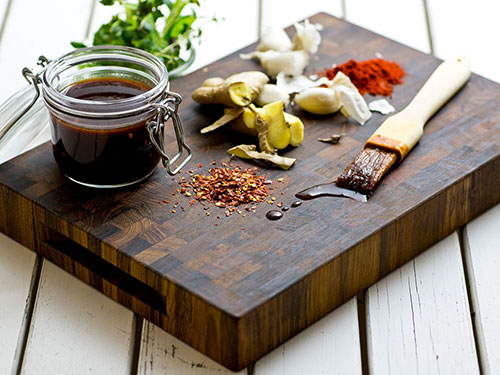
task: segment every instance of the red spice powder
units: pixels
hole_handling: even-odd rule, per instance
[[[351,59],[345,63],[327,70],[323,74],[331,81],[340,70],[349,77],[361,94],[368,93],[372,95],[376,95],[391,96],[392,94],[394,85],[403,83],[402,78],[406,73],[397,63],[377,58],[363,61],[358,61]]]

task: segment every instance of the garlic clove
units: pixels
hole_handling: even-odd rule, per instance
[[[338,95],[335,91],[329,88],[319,87],[312,87],[314,88],[309,88],[302,91],[295,96],[294,101],[299,107],[311,113],[322,115],[330,114],[339,110],[341,106]]]

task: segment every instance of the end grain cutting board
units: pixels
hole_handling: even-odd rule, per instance
[[[465,87],[427,123],[423,138],[404,161],[385,177],[368,203],[332,198],[317,199],[290,210],[278,221],[268,221],[264,215],[272,206],[262,202],[255,213],[225,217],[224,210],[212,207],[210,217],[199,204],[189,205],[190,199],[175,192],[180,186],[160,169],[141,186],[111,191],[84,189],[63,180],[54,161],[50,144],[45,144],[0,166],[0,230],[222,364],[234,370],[242,369],[382,277],[500,201],[500,85],[474,74]],[[295,193],[309,186],[333,180],[361,149],[363,143],[386,117],[376,114],[363,128],[339,115],[314,116],[292,109],[305,122],[305,140],[299,147],[285,154],[298,160],[290,171],[272,170],[268,172],[276,202],[293,203]],[[437,59],[325,14],[311,18],[324,26],[318,59],[312,59],[308,72],[320,70],[352,58],[362,60],[374,57],[377,52],[403,66],[407,73],[403,84],[396,87],[391,102],[398,111],[407,104],[439,63]],[[247,141],[227,128],[203,136],[198,131],[220,115],[218,111],[193,103],[189,94],[208,77],[261,68],[254,62],[241,60],[236,53],[201,70],[172,82],[172,89],[184,96],[181,112],[189,144],[195,151],[191,168],[198,172],[210,169],[212,160],[227,161],[226,149]],[[321,143],[315,139],[336,133],[347,133],[338,146]],[[173,201],[178,201],[177,213],[172,213]],[[245,166],[253,166],[245,162],[234,161]]]

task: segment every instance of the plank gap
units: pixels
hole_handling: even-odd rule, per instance
[[[425,19],[427,35],[428,39],[430,54],[434,55],[433,36],[431,23],[430,21],[429,8],[427,4],[427,0],[422,0],[423,2],[423,6]]]
[[[131,341],[130,356],[131,360],[130,367],[130,375],[137,375],[139,372],[140,352],[141,348],[141,343],[143,327],[144,319],[137,314],[135,312],[134,315],[132,324]]]
[[[368,351],[367,330],[367,318],[366,316],[367,312],[365,300],[365,296],[366,290],[365,290],[357,294],[357,311],[359,328],[360,344],[360,348],[362,371],[362,375],[369,375]]]
[[[263,5],[262,0],[258,0],[257,4],[258,8],[257,19],[257,38],[259,41],[262,35],[262,21],[263,9]]]
[[[471,321],[476,352],[478,362],[479,372],[481,374],[485,374],[484,369],[486,368],[484,360],[486,357],[486,353],[483,353],[479,339],[479,335],[476,318],[476,312],[478,308],[478,303],[472,290],[475,280],[470,253],[470,248],[467,240],[464,225],[457,230],[459,241],[465,282],[471,317]]]
[[[35,260],[28,296],[27,296],[25,309],[18,338],[18,343],[15,351],[11,375],[17,375],[21,373],[22,365],[27,345],[29,333],[33,315],[36,298],[42,269],[43,259],[40,255],[37,255]]]
[[[96,4],[97,1],[96,0],[92,0],[89,16],[85,33],[84,39],[88,39],[92,30],[92,25],[95,12]]]
[[[0,43],[1,43],[4,32],[7,22],[11,7],[13,0],[8,0],[6,5],[2,19],[2,23],[0,27]]]

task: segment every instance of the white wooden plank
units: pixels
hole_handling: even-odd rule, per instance
[[[36,63],[39,55],[44,55],[50,59],[54,59],[73,49],[69,43],[73,40],[80,40],[84,37],[92,0],[46,0],[42,1],[32,0],[21,1],[17,0],[12,5],[0,47],[0,81],[2,85],[0,92],[0,103],[27,83],[21,73],[22,68],[26,66],[37,70]]]
[[[455,232],[367,290],[367,337],[370,374],[436,374],[440,373],[467,374],[475,374],[479,373],[468,300],[458,238]]]
[[[21,373],[26,374],[101,374],[106,375],[130,373],[133,323],[133,313],[62,270],[48,261],[44,261],[36,301]]]
[[[13,363],[14,356],[21,332],[21,328],[25,311],[26,302],[30,289],[30,284],[34,266],[36,255],[21,245],[0,233],[0,342],[0,374],[6,374],[10,373]]]
[[[260,360],[255,363],[255,375],[276,375],[281,374],[285,375],[334,374],[361,374],[362,370],[360,346],[360,339],[356,297],[355,297],[337,309],[288,341]]]
[[[426,29],[425,16],[422,0],[380,0],[376,1],[370,0],[351,0],[346,2],[346,19],[351,22],[421,51],[429,52],[429,46]],[[390,59],[392,57],[388,56],[386,58]]]
[[[8,15],[9,5],[10,1],[8,0],[0,0],[0,33],[3,28],[6,20],[6,16]],[[1,33],[0,36],[1,37]]]
[[[500,13],[500,1],[492,0],[435,0],[428,1],[430,16],[434,37],[435,54],[442,59],[466,54],[471,59],[471,70],[495,81],[500,83],[500,70],[497,65],[500,58],[500,49],[498,40],[500,36],[500,28],[498,24],[498,17]]]
[[[500,205],[497,205],[467,225],[464,234],[465,250],[472,302],[475,315],[474,319],[480,354],[482,370],[485,374],[495,374],[500,373],[500,353],[498,349],[500,345],[500,296],[498,292],[500,284],[500,239]]]
[[[211,359],[197,351],[153,324],[149,322],[145,321],[143,327],[138,371],[139,375],[153,375],[158,374],[181,375],[197,375],[220,374],[247,374],[246,370],[237,373],[229,370],[218,364]]]
[[[289,26],[296,22],[309,17],[319,12],[325,12],[333,15],[339,17],[342,15],[341,6],[341,0],[310,0],[306,2],[302,0],[270,0],[268,1],[263,1],[262,20],[262,25],[264,26],[284,28]]]
[[[258,6],[256,0],[248,1],[219,0],[216,2],[202,1],[200,10],[197,12],[200,17],[198,23],[202,29],[202,38],[200,44],[196,46],[197,54],[196,59],[192,66],[185,73],[191,72],[220,59],[256,41],[258,34]],[[209,22],[215,16],[219,22]]]

